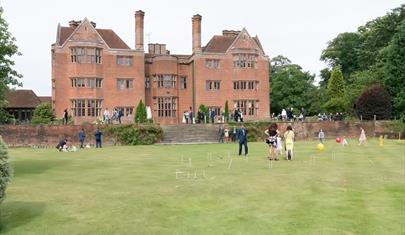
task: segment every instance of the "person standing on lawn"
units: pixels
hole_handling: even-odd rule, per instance
[[[80,148],[84,148],[83,144],[85,139],[85,133],[83,128],[82,128],[79,133]]]
[[[99,129],[98,127],[95,133],[96,147],[96,148],[100,148],[102,147],[101,142],[102,133]]]
[[[241,156],[242,152],[242,146],[244,146],[245,156],[246,157],[248,157],[248,153],[247,132],[242,122],[238,131],[238,135],[239,145],[239,156]]]

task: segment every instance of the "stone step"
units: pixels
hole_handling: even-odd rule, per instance
[[[189,143],[218,143],[218,130],[219,126],[215,125],[205,125],[198,124],[192,125],[162,126],[163,132],[162,144]]]

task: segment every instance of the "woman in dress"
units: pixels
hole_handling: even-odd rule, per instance
[[[286,144],[286,158],[288,161],[293,160],[293,148],[295,135],[293,131],[291,126],[289,125],[287,128],[286,133],[285,131],[284,136]]]
[[[361,133],[359,139],[359,146],[363,144],[365,145],[367,140],[367,137],[366,137],[364,129],[360,127],[361,131]]]
[[[266,129],[265,133],[267,136],[266,142],[269,146],[269,160],[273,160],[273,155],[275,161],[278,161],[277,154],[277,134],[278,136],[277,124],[274,123],[270,125],[268,129]]]

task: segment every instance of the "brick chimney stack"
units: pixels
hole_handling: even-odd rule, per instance
[[[144,17],[145,13],[143,11],[139,10],[135,12],[135,49],[138,50],[144,50]]]
[[[201,44],[201,24],[202,16],[198,14],[197,14],[192,17],[192,47],[193,53],[199,53],[202,51]]]

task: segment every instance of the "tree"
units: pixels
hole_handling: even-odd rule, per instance
[[[328,96],[331,98],[339,98],[343,97],[345,89],[345,87],[343,75],[339,67],[340,66],[335,66],[331,73],[330,80],[329,78],[327,90],[328,90]]]
[[[317,91],[317,87],[313,84],[315,76],[310,74],[302,69],[298,64],[291,64],[291,61],[287,58],[282,56],[278,56],[271,59],[270,80],[270,107],[272,113],[280,113],[283,108],[292,107],[299,109],[303,108],[306,110],[315,110],[315,108],[311,108],[311,101]]]
[[[33,124],[49,124],[54,120],[54,116],[52,108],[50,104],[46,103],[41,103],[43,104],[40,104],[35,108],[31,122]]]
[[[340,66],[335,66],[331,73],[331,75],[328,82],[327,92],[329,99],[322,107],[322,108],[328,110],[326,111],[334,113],[338,112],[342,112],[347,110],[347,103],[346,103],[344,98],[345,92],[345,87],[343,75],[339,67]]]
[[[4,200],[7,186],[10,181],[11,176],[12,174],[12,170],[10,164],[9,166],[8,158],[8,154],[6,145],[0,135],[0,203]]]
[[[147,118],[146,107],[141,99],[136,109],[135,120],[136,123],[145,123],[147,122]]]
[[[0,109],[4,109],[6,103],[4,98],[4,94],[8,89],[9,85],[21,86],[19,80],[23,76],[13,69],[14,63],[12,57],[16,55],[21,55],[18,50],[18,48],[15,44],[15,39],[8,30],[8,25],[3,16],[3,9],[4,8],[0,7]],[[3,118],[8,117],[5,115],[0,115],[0,117],[4,120],[0,120],[0,124],[8,121]]]
[[[357,114],[366,120],[370,120],[374,119],[374,115],[376,115],[376,118],[380,120],[391,119],[391,99],[388,93],[382,86],[378,85],[374,85],[366,89],[357,100],[356,108]]]
[[[398,28],[398,32],[393,38],[391,42],[384,52],[385,58],[383,68],[386,76],[384,80],[384,84],[390,94],[393,98],[394,114],[398,116],[405,116],[405,51],[405,18],[401,24]]]
[[[224,109],[225,121],[228,122],[229,122],[229,114],[228,99],[225,103],[225,109],[224,107],[225,111]]]
[[[357,33],[341,33],[334,39],[328,43],[328,47],[322,52],[321,56],[321,60],[325,61],[330,67],[342,66],[341,67],[346,80],[350,77],[350,74],[358,69],[357,50],[360,45],[360,35]]]

